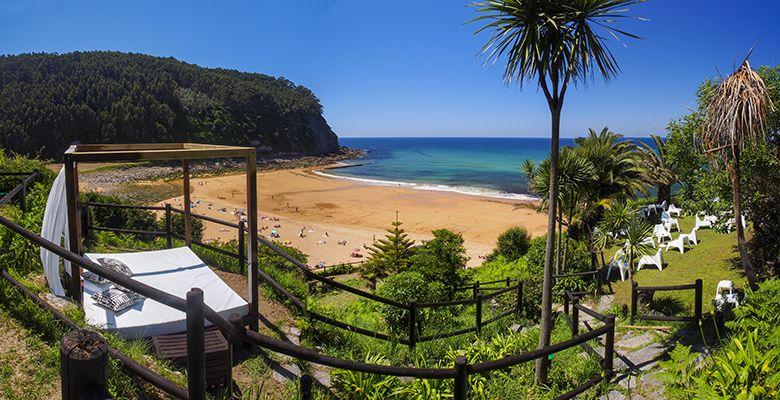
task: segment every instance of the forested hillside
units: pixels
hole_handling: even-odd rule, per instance
[[[253,145],[266,152],[282,153],[320,154],[338,150],[338,139],[322,116],[322,106],[316,96],[307,88],[293,83],[286,79],[232,70],[203,68],[174,59],[116,52],[76,52],[62,55],[52,54],[29,54],[0,57],[0,147],[19,153],[58,159],[69,143],[175,142],[182,141],[228,144]]]

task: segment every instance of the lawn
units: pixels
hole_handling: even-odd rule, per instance
[[[703,279],[703,312],[706,313],[712,310],[712,301],[719,280],[732,280],[737,288],[746,288],[747,284],[739,267],[736,243],[736,231],[729,234],[721,233],[711,229],[699,229],[697,233],[699,244],[687,246],[684,254],[672,249],[663,252],[664,264],[663,272],[653,267],[645,267],[633,276],[640,286],[676,285],[693,283],[697,279]],[[620,282],[618,272],[613,270],[611,287],[615,291],[615,304],[630,304],[630,281]],[[656,298],[667,296],[680,301],[690,313],[693,309],[694,294],[693,290],[656,293]],[[690,233],[694,225],[694,217],[680,217],[681,232]],[[678,232],[672,232],[673,238],[677,238]],[[613,250],[606,255],[611,256],[615,251]]]

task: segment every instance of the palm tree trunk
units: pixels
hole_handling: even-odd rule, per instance
[[[634,255],[634,254],[633,247],[629,249],[629,253],[628,274],[630,283],[633,284],[634,281],[633,276]]]
[[[668,205],[671,201],[671,189],[670,185],[658,185],[657,202],[659,204],[665,201],[666,201]]]
[[[546,347],[550,345],[552,322],[552,276],[554,241],[558,194],[558,174],[560,119],[562,106],[561,101],[556,104],[551,102],[551,140],[550,163],[550,185],[548,205],[548,218],[545,259],[543,277],[539,347]],[[540,357],[535,364],[535,378],[537,383],[543,384],[547,382],[549,363],[547,357]]]
[[[733,192],[733,211],[737,232],[737,239],[741,262],[743,268],[750,287],[754,290],[757,289],[756,278],[754,271],[747,252],[744,228],[742,224],[741,203],[741,194],[739,172],[740,174],[739,163],[739,149],[735,147],[733,150],[733,164],[731,169]]]
[[[555,262],[555,273],[560,275],[561,271],[561,243],[562,221],[562,211],[559,206],[558,214],[557,231],[556,239]]]
[[[568,270],[567,267],[567,256],[569,244],[569,239],[568,228],[571,225],[567,225],[567,229],[566,236],[564,243],[563,254],[561,264],[561,268],[564,273]]]

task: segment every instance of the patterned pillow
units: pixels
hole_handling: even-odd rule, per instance
[[[137,293],[118,290],[115,288],[111,288],[102,292],[96,293],[92,295],[92,298],[101,306],[115,312],[118,312],[130,307],[138,303],[145,298]]]
[[[128,277],[133,276],[132,270],[124,263],[118,260],[110,258],[98,258],[97,261],[103,266]],[[85,270],[82,274],[83,278],[98,284],[106,284],[112,282],[107,279],[93,272]],[[128,291],[126,288],[115,284],[116,288],[121,290]]]

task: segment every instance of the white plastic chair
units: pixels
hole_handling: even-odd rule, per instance
[[[730,218],[727,223],[726,227],[727,233],[731,233],[732,231],[736,229],[736,227],[735,218]],[[746,221],[744,215],[741,215],[742,227],[746,229]]]
[[[690,234],[682,234],[679,236],[683,237],[683,236],[687,238],[688,242],[695,244],[693,245],[698,245],[697,229],[698,228],[694,227],[691,232]]]
[[[714,221],[707,217],[709,217],[716,218],[713,216],[706,216],[706,215],[702,218],[698,213],[695,217],[695,225],[694,229],[705,228],[712,228]]]
[[[666,211],[667,207],[667,201],[665,200],[660,204],[660,209],[661,207],[662,211]]]
[[[653,265],[657,267],[662,272],[663,258],[662,253],[662,249],[659,248],[655,255],[645,255],[641,257],[637,265],[636,269],[639,270],[645,265]]]
[[[658,247],[657,246],[655,241],[654,236],[648,236],[641,241],[640,244],[645,245],[650,245],[654,248]]]
[[[676,228],[678,232],[680,230],[679,223],[678,219],[674,218],[673,219],[668,211],[664,211],[661,215],[661,221],[670,232],[672,228]]]
[[[671,248],[675,248],[679,250],[682,255],[684,253],[685,245],[689,243],[688,235],[682,234],[677,237],[678,238],[671,241],[666,244],[666,251],[667,251]]]
[[[670,233],[668,228],[663,224],[655,224],[654,227],[653,235],[658,241],[659,245],[663,242],[664,238],[668,238],[670,241],[672,238],[671,233]]]
[[[626,273],[628,272],[628,263],[622,256],[618,256],[612,260],[609,264],[607,275],[607,280],[609,280],[611,275],[612,268],[618,268],[622,281],[625,281],[626,277]]]
[[[670,215],[674,215],[678,217],[679,217],[682,211],[683,210],[679,208],[672,204],[670,204],[667,211]]]

